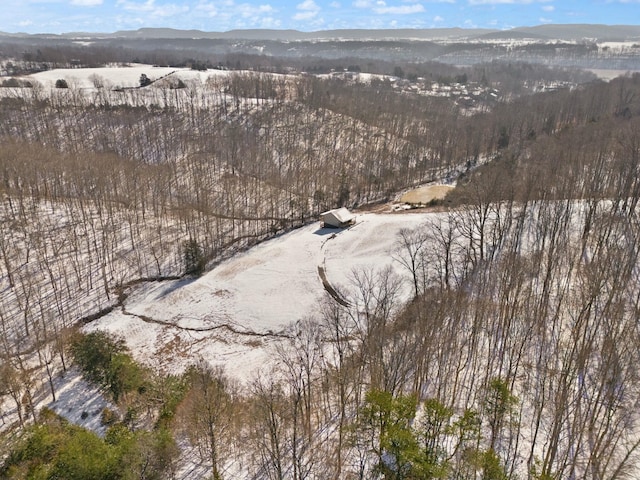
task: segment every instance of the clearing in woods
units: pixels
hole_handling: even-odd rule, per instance
[[[434,200],[440,200],[444,198],[448,192],[454,188],[453,186],[445,185],[429,185],[427,186],[423,186],[407,192],[402,195],[400,199],[401,203],[414,204],[427,204]]]

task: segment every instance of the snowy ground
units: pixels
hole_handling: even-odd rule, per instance
[[[164,373],[179,373],[200,358],[224,367],[229,375],[241,381],[249,381],[261,372],[266,372],[276,361],[276,347],[287,343],[291,327],[295,322],[313,315],[326,293],[317,268],[323,267],[329,284],[341,290],[353,287],[352,272],[356,269],[382,269],[389,265],[406,278],[406,273],[393,257],[398,230],[419,225],[436,213],[384,214],[364,213],[356,215],[356,224],[348,229],[325,229],[317,222],[267,241],[229,259],[198,279],[142,283],[131,290],[123,308],[119,309],[87,325],[86,331],[101,329],[123,337],[136,359]],[[36,409],[47,406],[74,423],[104,435],[105,428],[99,420],[105,406],[114,409],[96,388],[85,382],[77,370],[73,369],[55,380],[56,401],[54,403],[44,377],[35,394]],[[17,411],[8,397],[0,406],[3,419],[1,430],[17,424]],[[411,287],[407,284],[404,293],[408,300]]]
[[[93,386],[83,379],[81,373],[75,368],[66,372],[65,376],[56,378],[56,401],[48,403],[48,407],[71,422],[102,435],[106,433],[107,427],[101,423],[101,415],[104,409],[107,408],[117,411],[116,407],[106,400],[97,387]]]
[[[249,379],[272,361],[274,347],[288,335],[288,328],[297,321],[313,315],[325,293],[317,268],[323,266],[330,285],[350,288],[353,269],[370,268],[380,269],[389,265],[401,272],[401,267],[392,257],[398,231],[402,228],[413,227],[425,221],[427,213],[394,215],[366,213],[358,215],[355,226],[344,230],[323,229],[318,222],[263,243],[224,262],[198,279],[147,283],[137,287],[130,294],[123,308],[87,325],[86,330],[103,329],[122,336],[138,359],[164,372],[177,374],[200,356],[213,364],[224,365],[230,375],[240,378]]]
[[[53,87],[57,79],[66,79],[70,87],[83,89],[94,88],[94,80],[102,80],[109,87],[136,87],[140,85],[139,81],[142,74],[146,75],[152,82],[168,75],[173,75],[183,80],[199,80],[203,82],[211,76],[226,76],[231,72],[220,70],[195,71],[187,68],[157,67],[141,64],[132,64],[128,66],[119,66],[113,67],[70,69],[55,69],[30,75],[29,77],[39,82],[44,86],[49,88]]]
[[[587,69],[596,75],[600,79],[605,81],[609,81],[620,76],[629,75],[638,72],[626,70],[620,70],[598,69]]]

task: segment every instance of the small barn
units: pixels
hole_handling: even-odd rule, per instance
[[[331,210],[321,213],[320,218],[323,223],[323,227],[334,228],[343,228],[355,224],[355,216],[345,207]]]

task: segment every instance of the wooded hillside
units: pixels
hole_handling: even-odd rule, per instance
[[[220,478],[473,478],[492,479],[629,478],[638,474],[639,316],[640,74],[538,94],[510,88],[486,65],[483,80],[504,95],[470,110],[448,98],[412,93],[386,78],[359,84],[347,78],[243,71],[212,77],[206,81],[156,82],[142,88],[113,89],[96,79],[94,89],[10,86],[0,100],[0,340],[0,410],[15,413],[16,422],[3,422],[0,432],[7,452],[0,476],[15,478],[186,478],[185,457],[203,467],[192,474]],[[244,384],[198,358],[183,376],[165,377],[136,362],[120,340],[77,329],[122,303],[128,287],[140,281],[201,274],[228,256],[275,235],[317,220],[319,212],[341,206],[355,208],[392,199],[401,190],[435,180],[458,182],[424,226],[400,231],[394,256],[406,276],[375,268],[354,272],[352,284],[338,286],[346,306],[330,298],[314,312],[303,312],[276,353],[278,367],[269,375]],[[56,395],[55,380],[74,364],[112,400],[115,409],[102,412],[108,433],[102,439],[36,407],[39,398]],[[410,284],[414,299],[405,305],[398,294],[402,282]],[[522,74],[494,64],[501,79]]]

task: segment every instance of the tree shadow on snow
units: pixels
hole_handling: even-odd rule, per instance
[[[163,298],[168,296],[174,292],[189,285],[194,282],[201,277],[190,275],[179,280],[175,281],[170,285],[166,286],[158,296],[158,298]]]

